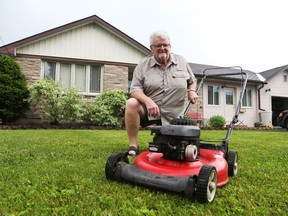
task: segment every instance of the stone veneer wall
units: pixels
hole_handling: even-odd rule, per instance
[[[202,116],[203,114],[203,87],[198,93],[198,98],[196,103],[191,105],[190,110],[190,111],[195,112],[201,113]]]
[[[20,66],[21,71],[26,77],[27,83],[30,84],[31,84],[36,81],[40,79],[41,69],[41,59],[25,58],[16,58],[16,60]]]
[[[40,79],[41,69],[41,59],[28,58],[22,57],[17,57],[16,60],[20,67],[21,71],[25,76],[26,78],[28,86],[29,85],[39,80]],[[39,121],[40,119],[39,114],[37,114],[37,110],[34,109],[36,108],[30,107],[30,110],[26,112],[26,118],[24,119],[20,119],[18,122],[22,124],[32,124]]]
[[[190,112],[197,113],[200,115],[201,120],[197,119],[196,121],[197,121],[198,126],[202,126],[204,125],[206,120],[204,119],[203,112],[204,112],[203,107],[203,89],[202,87],[198,93],[198,98],[196,103],[191,105],[190,109],[189,110]]]
[[[125,92],[128,92],[128,67],[123,66],[105,65],[104,68],[103,88],[103,91],[106,91],[112,89],[121,89]]]

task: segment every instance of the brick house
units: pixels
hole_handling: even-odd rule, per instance
[[[128,90],[128,77],[132,75],[134,68],[141,58],[150,54],[150,50],[127,35],[95,15],[61,26],[4,46],[0,48],[0,53],[9,54],[14,56],[26,78],[29,84],[43,78],[48,77],[61,81],[63,86],[68,87],[76,86],[80,92],[84,94],[87,99],[93,98],[102,92],[111,89],[119,89]],[[35,118],[29,112],[27,118]]]

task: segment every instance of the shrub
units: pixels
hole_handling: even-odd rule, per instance
[[[82,95],[79,94],[76,88],[68,88],[64,90],[64,94],[62,94],[62,100],[63,108],[62,106],[63,114],[63,118],[68,121],[73,122],[81,121],[81,120],[84,115],[85,111],[83,107],[83,99]]]
[[[209,126],[213,127],[214,128],[220,128],[224,127],[224,126],[226,123],[226,121],[224,117],[219,115],[215,115],[217,116],[211,116],[213,117],[209,118]]]
[[[88,117],[93,123],[94,124],[101,126],[123,126],[123,119],[126,101],[127,101],[127,95],[121,90],[116,90],[118,89],[114,90],[111,90],[104,92],[95,98],[95,99],[88,109]]]
[[[12,57],[5,55],[0,55],[0,120],[4,123],[11,123],[15,121],[20,118],[25,116],[25,111],[29,109],[29,104],[28,100],[29,96],[29,92],[24,74],[21,73],[20,68],[18,64]]]
[[[260,122],[255,122],[254,125],[254,127],[258,128],[261,127],[262,123]]]
[[[83,116],[84,112],[82,101],[83,97],[77,92],[76,88],[69,88],[63,89],[61,83],[55,81],[51,79],[44,79],[37,82],[30,86],[31,98],[30,97],[31,104],[35,105],[40,114],[41,118],[47,120],[52,124],[59,124],[63,120],[70,122],[80,121]]]

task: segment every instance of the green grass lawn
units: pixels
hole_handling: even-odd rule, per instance
[[[238,150],[239,156],[239,175],[230,179],[229,184],[222,188],[218,189],[214,202],[210,204],[202,204],[192,201],[181,195],[145,188],[138,186],[106,180],[104,171],[107,158],[114,152],[127,150],[128,144],[126,131],[122,130],[0,130],[0,215],[158,215],[267,215],[286,215],[288,211],[288,176],[287,172],[288,152],[287,132],[240,130],[233,131],[229,146],[231,150]],[[201,139],[212,140],[224,138],[226,131],[201,130]],[[153,139],[149,131],[140,131],[139,138],[140,148],[143,150],[148,148],[148,142]]]

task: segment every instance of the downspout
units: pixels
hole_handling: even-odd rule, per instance
[[[265,111],[265,109],[263,109],[262,110],[261,105],[260,91],[264,86],[264,85],[268,83],[266,82],[262,82],[261,86],[258,88],[258,109],[261,111]]]

